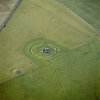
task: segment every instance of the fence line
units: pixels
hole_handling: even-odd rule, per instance
[[[12,15],[20,4],[22,0],[19,0],[17,4],[16,4],[14,8],[9,15],[5,20],[1,26],[0,27],[0,33],[8,21],[11,17]]]

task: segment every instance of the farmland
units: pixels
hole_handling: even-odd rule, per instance
[[[100,88],[99,86],[100,82],[99,77],[100,79],[100,73],[99,75],[100,70],[99,65],[100,67],[100,37],[98,33],[95,29],[91,27],[78,17],[76,16],[69,10],[57,3],[51,0],[23,0],[20,5],[15,12],[8,22],[6,26],[0,33],[0,100],[99,100],[100,98],[99,93],[100,95]],[[91,24],[93,23],[88,23]]]
[[[87,22],[97,29],[98,30],[100,31],[100,22],[99,24],[100,18],[100,7],[99,9],[100,1],[98,0],[56,0],[59,1],[61,3],[62,3],[69,8],[78,15],[82,18]]]

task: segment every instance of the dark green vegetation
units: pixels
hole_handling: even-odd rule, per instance
[[[0,31],[0,89],[0,100],[99,100],[100,98],[100,66],[100,36],[91,28],[81,20],[77,17],[72,14],[71,12],[60,5],[50,0],[23,0],[21,4],[7,24],[7,25],[1,33]],[[41,48],[43,51],[45,47],[51,49],[50,53],[41,52]],[[56,49],[57,47],[57,54],[54,56]]]
[[[62,3],[69,8],[74,12],[77,14],[90,24],[94,27],[97,28],[100,32],[100,0],[55,0],[61,2]]]

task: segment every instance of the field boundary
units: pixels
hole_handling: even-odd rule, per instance
[[[24,74],[25,72],[21,73],[20,75],[16,75],[8,79],[4,79],[6,80],[0,82],[0,85],[9,81],[14,79],[15,78],[16,78]]]
[[[83,22],[86,24],[93,30],[98,34],[100,35],[100,31],[94,27],[86,21],[81,17],[74,12],[69,8],[62,3],[59,2],[55,0],[51,0],[51,1],[56,3],[56,4],[60,5],[64,8],[66,9],[71,13],[78,18]]]
[[[3,28],[4,28],[6,24],[13,14],[18,7],[22,1],[23,0],[19,0],[11,12],[5,20],[1,25],[0,28],[0,32],[1,32]]]

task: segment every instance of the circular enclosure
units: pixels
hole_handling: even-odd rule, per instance
[[[36,40],[29,42],[25,47],[25,52],[27,55],[28,56],[34,59],[36,59],[33,57],[37,57],[41,59],[49,59],[54,57],[58,54],[59,50],[59,44],[58,46],[55,42],[48,40]]]

